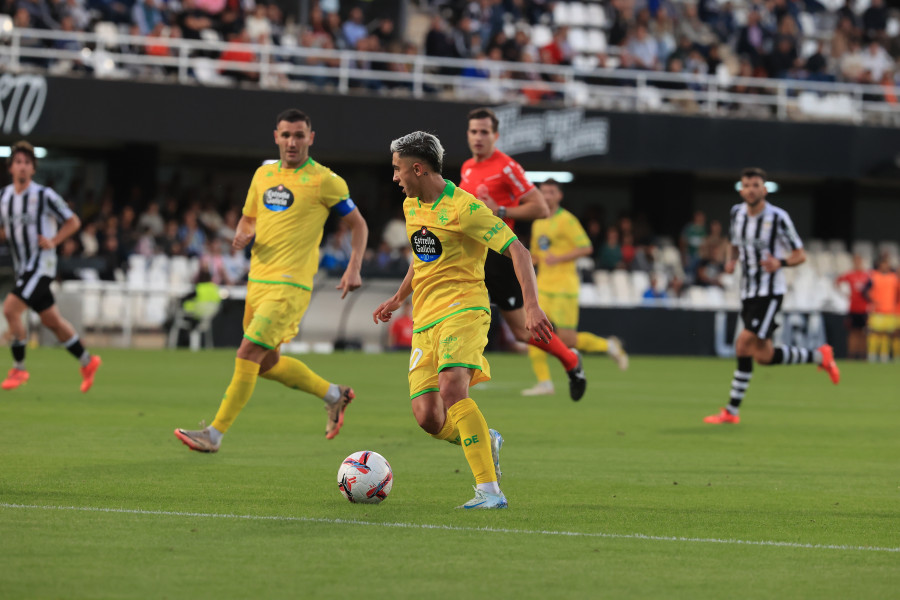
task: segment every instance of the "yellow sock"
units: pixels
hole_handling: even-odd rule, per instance
[[[592,353],[603,353],[608,351],[608,340],[588,332],[577,332],[576,343],[576,349],[583,352]]]
[[[900,359],[900,337],[894,337],[892,344],[893,358],[896,360]]]
[[[528,348],[528,354],[532,364],[532,368],[537,378],[538,382],[542,382],[551,381],[551,376],[547,358],[547,353],[535,346],[529,345]]]
[[[430,434],[436,439],[446,441],[452,444],[461,445],[461,439],[459,431],[450,417],[448,412],[442,429],[436,434]]]
[[[497,480],[492,457],[489,429],[481,412],[472,398],[466,398],[451,406],[448,410],[448,415],[459,432],[462,441],[463,451],[478,484],[493,482]]]
[[[296,359],[282,355],[274,367],[260,375],[261,377],[279,382],[288,387],[312,394],[320,398],[324,398],[329,389],[330,383],[311,370],[306,364]]]
[[[880,346],[881,338],[881,334],[874,332],[870,332],[867,337],[868,354],[871,358],[878,355]]]
[[[882,334],[881,339],[880,354],[882,358],[888,358],[891,346],[891,336],[887,334]]]
[[[226,391],[212,426],[224,434],[230,427],[239,413],[251,397],[257,381],[260,365],[251,361],[235,358],[235,368],[232,380]]]

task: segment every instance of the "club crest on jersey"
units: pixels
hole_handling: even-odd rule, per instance
[[[545,251],[549,249],[551,244],[549,237],[545,235],[541,235],[538,240],[538,246],[541,250]]]
[[[442,246],[440,240],[424,226],[413,233],[410,239],[413,250],[416,256],[424,262],[431,262],[439,258],[442,252]]]
[[[263,205],[270,210],[277,212],[286,210],[294,203],[294,196],[292,192],[282,184],[266,190],[263,195]]]

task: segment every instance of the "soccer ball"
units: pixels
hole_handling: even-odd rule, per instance
[[[393,476],[391,466],[383,456],[373,451],[359,451],[350,455],[342,462],[337,475],[338,486],[342,494],[352,503],[359,503],[376,504],[382,502],[391,491],[393,483]]]

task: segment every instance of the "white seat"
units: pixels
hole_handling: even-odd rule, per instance
[[[603,28],[607,26],[606,18],[606,14],[601,4],[593,3],[587,6],[587,23],[592,26],[595,27]]]
[[[531,35],[531,42],[538,48],[548,45],[552,41],[553,37],[552,31],[548,26],[537,24],[532,28]]]
[[[588,15],[585,4],[581,2],[569,2],[569,15],[570,23],[574,25],[583,25],[587,23]]]
[[[607,49],[607,40],[606,35],[601,29],[592,29],[588,31],[588,51],[597,54],[606,53]]]
[[[840,252],[846,252],[846,246],[843,240],[836,239],[832,239],[827,242],[827,248],[831,253]]]
[[[109,22],[98,22],[94,28],[94,32],[97,36],[98,40],[98,47],[112,48],[118,46],[119,34],[118,29],[115,23]]]
[[[199,33],[201,40],[207,42],[221,42],[222,40],[221,35],[216,30],[207,28],[206,29],[202,29]]]
[[[586,52],[588,48],[588,40],[584,29],[578,28],[571,28],[568,33],[568,41],[572,48],[576,52]]]
[[[178,336],[179,332],[184,329],[189,329],[189,347],[192,352],[198,351],[201,346],[201,339],[205,334],[206,348],[214,348],[214,343],[212,331],[212,323],[221,306],[221,302],[198,302],[191,316],[182,309],[178,310],[168,336],[168,348],[177,348]]]
[[[631,305],[635,303],[635,296],[628,273],[623,270],[619,269],[612,272],[611,276],[611,280],[613,296],[618,305]]]
[[[562,2],[555,2],[553,8],[553,23],[556,25],[569,25],[571,22],[570,12],[568,3]]]
[[[638,296],[642,296],[645,291],[647,291],[650,286],[650,281],[649,274],[643,271],[635,271],[631,273],[631,284],[634,291]]]

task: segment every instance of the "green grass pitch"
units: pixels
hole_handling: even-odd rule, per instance
[[[233,367],[233,352],[101,351],[104,362],[91,393],[79,394],[77,364],[59,348],[29,351],[30,383],[0,398],[0,598],[313,598],[345,596],[383,598],[897,598],[900,573],[900,371],[896,365],[841,364],[844,380],[837,388],[811,366],[756,368],[739,426],[706,426],[701,419],[724,405],[735,363],[731,360],[633,357],[631,369],[623,374],[604,356],[585,359],[590,385],[581,403],[568,400],[563,372],[555,365],[556,397],[522,398],[518,392],[533,383],[526,356],[490,355],[494,380],[472,390],[489,424],[505,436],[502,465],[509,511],[462,512],[453,508],[472,497],[472,478],[460,448],[430,438],[416,426],[407,402],[407,355],[334,354],[301,357],[327,379],[353,385],[357,393],[340,436],[324,440],[325,413],[319,400],[263,379],[216,455],[193,454],[171,434],[175,427],[195,428],[201,419],[212,420]],[[381,506],[351,505],[338,492],[335,475],[343,457],[363,448],[381,452],[392,464],[396,480],[391,495]]]

